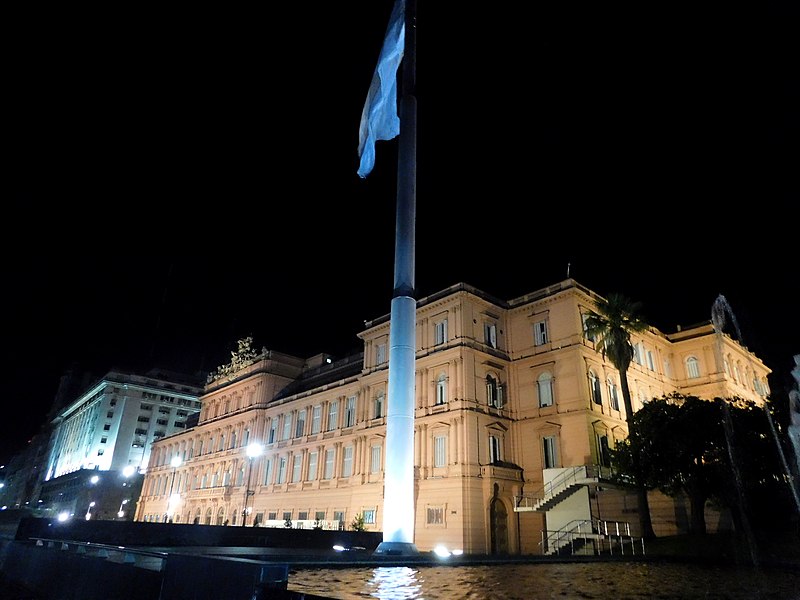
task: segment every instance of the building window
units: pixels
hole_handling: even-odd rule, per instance
[[[335,449],[329,449],[325,451],[324,479],[333,479],[334,469]]]
[[[381,459],[382,449],[381,445],[371,446],[371,450],[370,473],[376,473],[380,472],[381,468]]]
[[[597,435],[598,443],[598,451],[599,465],[607,467],[611,466],[610,459],[608,440],[608,437],[605,435]]]
[[[350,427],[354,426],[355,422],[356,406],[356,397],[354,396],[347,397],[344,418],[344,427]]]
[[[320,404],[313,407],[312,414],[312,429],[311,433],[316,434],[320,432],[321,426],[321,412],[322,408]]]
[[[619,410],[619,402],[617,386],[616,382],[614,381],[612,377],[609,377],[607,381],[610,402],[611,408],[615,410]]]
[[[321,521],[325,520],[326,516],[326,512],[324,511],[316,511],[315,514],[315,520],[317,521]]]
[[[497,331],[496,324],[488,322],[484,324],[484,340],[486,344],[492,348],[497,348]]]
[[[345,529],[345,511],[333,511],[333,516],[334,516],[333,520],[338,522],[338,527],[340,531]]]
[[[110,431],[111,425],[109,424],[104,424],[103,431]],[[145,432],[146,434],[146,429]]]
[[[300,437],[304,434],[305,428],[306,410],[304,409],[298,412],[297,420],[296,424],[295,433],[295,437]]]
[[[546,321],[541,321],[534,323],[533,327],[534,333],[534,343],[537,347],[548,343],[548,339],[547,326]]]
[[[555,468],[557,463],[556,450],[556,436],[545,436],[543,439],[543,462],[544,468]]]
[[[655,371],[655,365],[654,356],[652,351],[648,350],[647,353],[647,364],[649,369],[653,371]]]
[[[235,431],[233,431],[231,435],[229,449],[232,449],[236,447],[237,435]]]
[[[108,419],[113,418],[114,413],[112,412],[114,411],[108,411],[106,416],[107,416]]]
[[[582,318],[583,328],[584,335],[587,341],[594,343],[596,341],[595,336],[588,332],[588,328],[586,322],[590,315],[588,314],[581,314]]]
[[[250,436],[250,432],[249,428],[245,429],[243,443],[242,445],[245,446],[249,445]]]
[[[383,417],[384,413],[384,403],[385,395],[383,392],[379,392],[375,398],[374,407],[374,418],[379,418]]]
[[[309,459],[307,479],[309,481],[313,481],[317,478],[317,473],[318,451],[309,452]]]
[[[102,456],[104,453],[104,449],[98,449],[97,454],[98,456]]]
[[[101,437],[100,443],[103,444],[107,443],[107,437],[103,436],[104,437]]]
[[[290,439],[291,435],[292,421],[292,413],[286,413],[283,418],[283,425],[282,440],[286,440]]]
[[[292,512],[290,511],[284,511],[282,514],[282,519],[284,522],[291,521],[292,519]]]
[[[553,406],[554,400],[553,379],[550,373],[547,372],[540,375],[537,380],[537,386],[539,401],[539,407],[548,407]]]
[[[632,353],[633,351],[632,357],[635,362],[640,365],[642,364],[642,358],[640,354],[640,349],[638,344],[632,344]]]
[[[327,425],[327,430],[331,431],[337,428],[338,422],[338,410],[339,404],[338,400],[331,402],[329,408],[328,420]]]
[[[303,521],[308,520],[308,511],[299,511],[298,514],[298,520],[299,520]]]
[[[700,373],[699,362],[697,358],[693,356],[686,358],[686,369],[688,378],[700,378]]]
[[[277,432],[278,422],[277,417],[273,417],[271,422],[271,426],[270,431],[268,437],[268,443],[271,444],[275,442],[277,437]]]
[[[386,344],[381,343],[376,346],[376,365],[380,365],[386,363]]]
[[[434,324],[434,344],[437,345],[443,344],[448,341],[447,330],[447,319],[444,319],[435,323]]]
[[[353,446],[347,446],[342,450],[344,450],[343,454],[342,477],[350,477],[352,474],[353,452]]]
[[[286,477],[287,460],[285,456],[280,456],[278,464],[277,483],[281,484],[285,483]]]
[[[489,464],[493,464],[501,461],[501,448],[500,441],[499,437],[490,434],[489,439]]]
[[[443,436],[434,436],[434,467],[445,467],[447,463],[446,445],[447,437],[442,435]]]
[[[447,378],[443,372],[438,377],[436,382],[436,386],[435,405],[444,405],[447,401]]]
[[[292,482],[299,482],[301,477],[302,458],[302,454],[296,454],[293,458]]]
[[[444,525],[444,507],[427,507],[426,524],[431,525]]]
[[[266,462],[264,482],[264,485],[268,485],[272,484],[273,474],[273,470],[274,458],[270,457]]]
[[[486,378],[487,398],[487,405],[500,409],[503,405],[503,398],[502,387],[495,376],[489,373]]]
[[[592,401],[596,404],[601,405],[602,403],[601,387],[598,376],[594,372],[590,370],[589,372],[590,388],[590,392],[592,397]]]
[[[364,524],[375,524],[376,520],[376,509],[366,509],[362,511],[362,515],[364,519]]]

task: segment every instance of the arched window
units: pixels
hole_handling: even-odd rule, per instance
[[[436,396],[435,405],[444,405],[447,401],[447,379],[444,373],[441,373],[438,377],[436,383]]]
[[[244,474],[245,470],[243,466],[238,472],[237,475],[236,485],[239,486],[243,485],[244,481]]]
[[[231,435],[231,439],[229,448],[232,449],[236,447],[236,444],[237,436],[235,431],[233,431]]]
[[[537,380],[537,386],[539,402],[539,407],[548,407],[553,406],[554,401],[553,378],[549,372],[545,372],[540,375]]]
[[[203,489],[207,487],[208,487],[208,475],[209,474],[205,473],[202,478],[200,487]]]
[[[209,507],[206,512],[205,520],[205,524],[210,525],[212,524],[212,509]]]
[[[592,400],[595,404],[602,405],[602,400],[601,387],[598,376],[591,369],[589,372],[590,389],[592,398]]]
[[[693,356],[689,356],[685,361],[686,367],[687,377],[691,379],[700,377],[700,373],[699,362],[697,358]]]
[[[224,523],[224,508],[221,506],[218,510],[217,514],[216,525],[223,525]]]

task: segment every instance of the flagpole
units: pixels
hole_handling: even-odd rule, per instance
[[[390,318],[388,398],[383,525],[383,541],[375,550],[375,554],[398,555],[414,555],[419,553],[414,542],[414,435],[416,322],[415,257],[416,184],[416,136],[417,120],[416,79],[416,0],[405,0],[405,28],[401,80],[401,95],[399,103],[400,127],[398,153],[394,279]]]

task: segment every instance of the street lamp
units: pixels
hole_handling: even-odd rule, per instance
[[[91,502],[90,502],[86,513],[85,518],[87,521],[91,519],[91,508],[95,506],[96,503],[93,501]]]
[[[182,458],[178,455],[174,455],[170,462],[173,470],[169,492],[168,499],[167,511],[164,518],[164,522],[171,521],[171,517],[174,511],[176,500],[172,494],[177,469],[182,463]]]
[[[249,496],[253,495],[255,492],[250,490],[250,485],[252,470],[254,459],[262,454],[263,450],[263,445],[256,443],[252,443],[247,447],[246,452],[249,462],[248,474],[247,479],[244,503],[244,507],[242,513],[242,526],[246,526],[247,512],[247,507]]]
[[[123,509],[124,509],[125,504],[126,504],[130,501],[127,499],[123,499],[120,505],[119,510],[117,514],[118,518],[123,518],[125,514]]]

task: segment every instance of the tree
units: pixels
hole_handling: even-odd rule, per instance
[[[350,525],[352,531],[363,531],[366,529],[365,524],[364,517],[362,513],[358,513],[353,519]]]
[[[620,383],[625,409],[626,421],[630,432],[631,420],[634,414],[627,377],[627,372],[633,357],[633,347],[630,340],[631,334],[646,330],[648,326],[638,315],[641,305],[618,293],[612,293],[605,299],[598,300],[595,311],[589,310],[585,323],[587,337],[597,340],[596,347],[612,364],[620,373]],[[652,525],[646,487],[638,475],[639,471],[637,467],[638,458],[633,455],[633,475],[637,490],[637,501],[641,536],[647,540],[655,537]]]
[[[721,411],[718,402],[703,400],[693,396],[685,396],[676,393],[649,402],[633,415],[629,423],[628,437],[609,452],[617,474],[631,473],[647,488],[656,488],[673,497],[683,493],[690,499],[690,533],[706,533],[705,502],[713,496],[717,496],[730,472],[727,465],[725,436],[721,424]]]
[[[694,396],[675,393],[649,402],[632,417],[627,438],[610,451],[612,462],[619,477],[638,469],[638,476],[646,487],[659,489],[668,496],[687,495],[690,505],[690,533],[706,534],[705,505],[709,500],[730,510],[738,531],[745,531],[748,525],[743,519],[754,520],[764,529],[785,526],[790,515],[787,488],[764,411],[752,402],[737,398],[705,400]],[[731,431],[726,435],[724,421],[726,411],[730,417]]]

